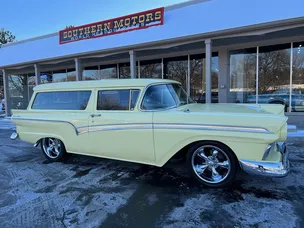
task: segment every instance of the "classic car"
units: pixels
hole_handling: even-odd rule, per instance
[[[224,104],[198,104],[189,97],[179,82],[159,79],[111,79],[107,80],[55,83],[38,85],[34,89],[33,95],[26,110],[12,110],[13,114],[11,118],[16,126],[16,132],[12,133],[11,139],[19,139],[41,147],[43,154],[51,161],[59,161],[68,153],[72,153],[133,162],[162,167],[172,158],[181,157],[185,159],[190,171],[194,178],[204,185],[212,187],[221,187],[231,184],[240,170],[250,173],[273,177],[285,177],[289,172],[288,152],[285,145],[287,134],[287,118],[284,114],[284,109],[282,105]]]

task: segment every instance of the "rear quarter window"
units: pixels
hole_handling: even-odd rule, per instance
[[[86,108],[91,95],[91,91],[56,91],[52,92],[41,92],[37,93],[32,106],[32,109],[55,110],[85,110]]]

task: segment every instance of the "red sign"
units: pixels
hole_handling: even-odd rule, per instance
[[[86,39],[96,38],[104,36],[117,34],[131,31],[136,30],[143,29],[154,26],[163,25],[164,21],[164,8],[160,8],[151,10],[134,14],[121,17],[104,21],[66,29],[60,31],[59,38],[60,44],[64,44],[66,43],[73,42]]]

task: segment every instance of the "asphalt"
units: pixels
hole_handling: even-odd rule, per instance
[[[210,189],[199,186],[191,179],[183,162],[179,160],[173,160],[162,168],[117,161],[77,155],[71,155],[62,162],[49,163],[38,148],[34,148],[29,144],[17,140],[12,142],[9,137],[12,130],[0,130],[0,221],[1,227],[135,227],[280,227],[304,227],[304,139],[295,137],[288,139],[287,145],[290,152],[291,172],[286,178],[269,178],[241,173],[231,188],[223,189]]]

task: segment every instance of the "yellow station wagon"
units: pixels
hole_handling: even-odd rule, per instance
[[[58,161],[67,153],[72,153],[128,161],[152,165],[160,167],[167,163],[175,155],[185,156],[190,171],[197,180],[205,185],[213,187],[220,187],[230,184],[235,178],[239,168],[249,173],[259,174],[274,177],[282,177],[287,175],[289,171],[288,153],[285,144],[287,136],[287,118],[284,114],[284,109],[283,105],[223,104],[198,104],[189,97],[178,82],[169,80],[145,79],[113,79],[108,80],[55,83],[36,86],[27,110],[13,110],[12,120],[16,125],[17,131],[12,134],[11,139],[19,138],[24,141],[32,143],[36,146],[40,144],[44,155],[51,161]]]

